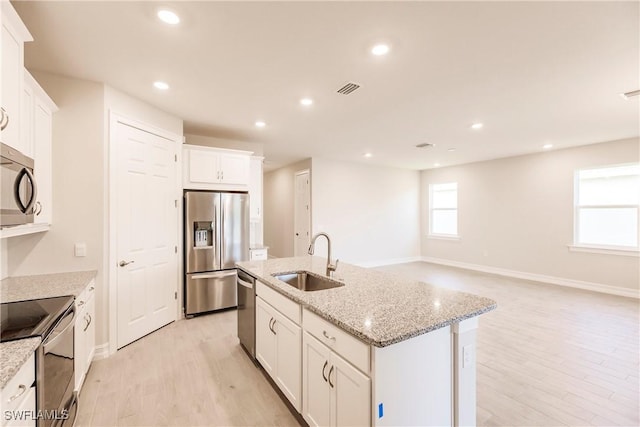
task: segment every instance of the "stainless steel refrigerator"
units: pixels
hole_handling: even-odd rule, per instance
[[[184,196],[185,213],[184,217],[185,279],[185,314],[189,316],[200,313],[237,306],[236,271],[235,263],[249,260],[249,197],[247,193],[233,193],[202,191],[185,191]]]

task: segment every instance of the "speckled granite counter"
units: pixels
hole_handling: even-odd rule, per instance
[[[0,301],[3,303],[25,300],[65,296],[67,295],[76,297],[83,291],[92,279],[94,279],[97,273],[96,271],[84,271],[80,272],[75,272],[13,277],[3,279],[0,283]]]
[[[305,256],[238,263],[238,267],[274,289],[364,341],[378,347],[384,347],[487,312],[496,308],[496,302],[490,299],[462,292],[441,288],[421,282],[407,280],[391,274],[359,267],[340,262],[334,278],[344,282],[345,286],[320,291],[304,292],[274,278],[272,274],[306,270],[325,276],[326,258]]]
[[[40,344],[41,340],[38,336],[34,338],[30,338],[0,343],[0,389],[4,389],[6,385],[15,375]]]
[[[0,301],[3,303],[19,301],[64,296],[78,296],[96,276],[97,271],[76,272],[14,277],[3,279],[0,283]],[[28,358],[38,346],[41,339],[38,337],[0,343],[0,383],[2,389],[8,383],[19,370]]]

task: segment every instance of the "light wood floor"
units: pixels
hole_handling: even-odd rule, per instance
[[[498,309],[481,317],[477,348],[478,380],[477,389],[478,425],[491,426],[615,426],[640,426],[639,391],[639,304],[638,300],[571,289],[423,263],[411,263],[379,268],[448,288],[465,291],[493,298],[498,302]],[[177,322],[123,349],[109,359],[94,362],[80,397],[80,410],[76,426],[167,425],[250,426],[299,425],[264,377],[252,364],[237,344],[235,329],[236,316],[234,310]]]

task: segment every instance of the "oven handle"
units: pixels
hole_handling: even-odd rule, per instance
[[[42,345],[43,347],[44,353],[47,353],[51,347],[55,346],[58,341],[62,338],[69,328],[75,326],[73,320],[75,317],[76,310],[73,304],[54,328],[53,332],[46,338]],[[64,323],[67,323],[61,331],[56,333],[55,330]]]

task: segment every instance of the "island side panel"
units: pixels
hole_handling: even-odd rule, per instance
[[[453,338],[454,374],[454,426],[476,426],[476,339],[478,324],[478,316],[452,325]]]
[[[372,347],[373,365],[372,418],[374,426],[441,426],[452,425],[453,401],[453,392],[452,387],[453,373],[452,340],[451,327],[449,326],[382,348]]]

